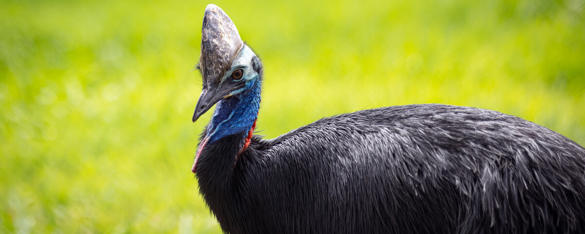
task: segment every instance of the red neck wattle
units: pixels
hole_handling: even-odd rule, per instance
[[[244,145],[240,151],[239,151],[238,155],[239,155],[246,150],[249,146],[250,145],[253,134],[253,132],[255,128],[256,124],[256,120],[255,120],[250,130],[249,131],[245,141]]]

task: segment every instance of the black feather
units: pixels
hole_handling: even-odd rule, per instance
[[[235,159],[244,142],[246,133],[231,135],[205,147],[198,162],[197,175],[200,191],[225,232],[232,233],[585,233],[585,149],[574,142],[550,130],[519,118],[492,111],[473,108],[441,105],[409,105],[361,111],[323,119],[272,140],[264,140],[254,136],[251,146]]]

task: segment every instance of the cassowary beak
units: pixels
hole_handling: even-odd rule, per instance
[[[220,81],[226,70],[230,68],[232,62],[243,46],[244,44],[239,35],[237,28],[227,14],[220,8],[213,4],[209,4],[205,10],[202,29],[202,37],[201,48],[200,67],[203,79],[203,90],[196,107],[192,120],[194,122],[203,114],[230,92],[226,87],[221,87]]]
[[[192,120],[194,122],[202,115],[206,112],[216,103],[223,98],[222,97],[221,95],[217,95],[213,92],[209,92],[205,89],[203,89],[203,90],[200,97],[198,101],[193,115]]]
[[[203,89],[200,97],[197,103],[192,120],[194,122],[202,115],[208,111],[211,107],[221,100],[229,96],[231,90],[231,86],[220,86],[222,87],[211,89]]]

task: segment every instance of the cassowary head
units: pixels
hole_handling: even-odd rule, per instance
[[[202,36],[200,61],[198,67],[201,73],[203,80],[203,89],[192,118],[194,122],[215,104],[220,101],[232,98],[241,99],[243,94],[259,85],[262,71],[262,66],[260,61],[253,51],[242,41],[236,27],[232,21],[222,9],[215,5],[209,4],[205,10],[202,29]]]

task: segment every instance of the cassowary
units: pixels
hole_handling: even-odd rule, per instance
[[[260,59],[241,39],[231,19],[218,6],[210,5],[205,9],[202,32],[201,55],[199,65],[203,80],[203,89],[193,116],[193,122],[213,106],[217,105],[212,118],[202,135],[193,166],[201,194],[226,233],[585,233],[585,149],[567,138],[548,129],[516,117],[489,110],[445,105],[407,105],[360,111],[322,119],[271,140],[265,140],[253,135],[259,109],[263,69]]]

